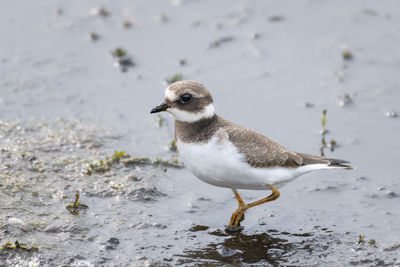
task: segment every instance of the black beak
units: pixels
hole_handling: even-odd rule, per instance
[[[167,110],[168,106],[168,104],[167,103],[163,103],[159,105],[152,109],[150,113],[156,113]]]

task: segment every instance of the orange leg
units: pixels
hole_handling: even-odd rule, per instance
[[[267,197],[262,199],[248,204],[244,203],[244,202],[236,189],[232,189],[233,192],[238,202],[238,207],[233,213],[230,220],[229,224],[226,229],[229,231],[239,231],[243,229],[240,225],[240,221],[244,220],[244,212],[248,209],[277,199],[280,195],[280,193],[278,189],[271,185],[268,185],[269,189],[273,192]]]

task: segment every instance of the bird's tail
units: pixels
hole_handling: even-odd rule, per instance
[[[339,159],[328,158],[327,160],[329,161],[328,167],[341,168],[348,170],[352,170],[356,168],[347,164],[348,163],[349,163],[348,161]]]
[[[345,160],[331,158],[308,154],[300,153],[296,153],[301,156],[303,160],[303,165],[320,164],[327,164],[327,167],[336,168],[343,168],[341,169],[351,170],[355,169],[355,167],[348,165],[349,162]]]

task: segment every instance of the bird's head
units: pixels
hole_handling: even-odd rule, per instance
[[[215,113],[214,109],[213,100],[211,95],[203,84],[195,81],[179,81],[172,84],[166,88],[164,102],[151,110],[151,113],[155,113],[163,111],[168,112],[174,116],[175,120],[185,122],[194,122],[203,119],[213,117]]]

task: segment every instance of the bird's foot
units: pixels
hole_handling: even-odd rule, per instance
[[[239,224],[245,219],[244,212],[241,208],[238,208],[232,215],[229,225],[225,228],[225,232],[229,234],[239,232],[243,230],[244,228]]]
[[[239,225],[235,227],[233,226],[228,226],[225,228],[225,232],[228,234],[232,234],[241,232],[244,228],[241,226]]]

